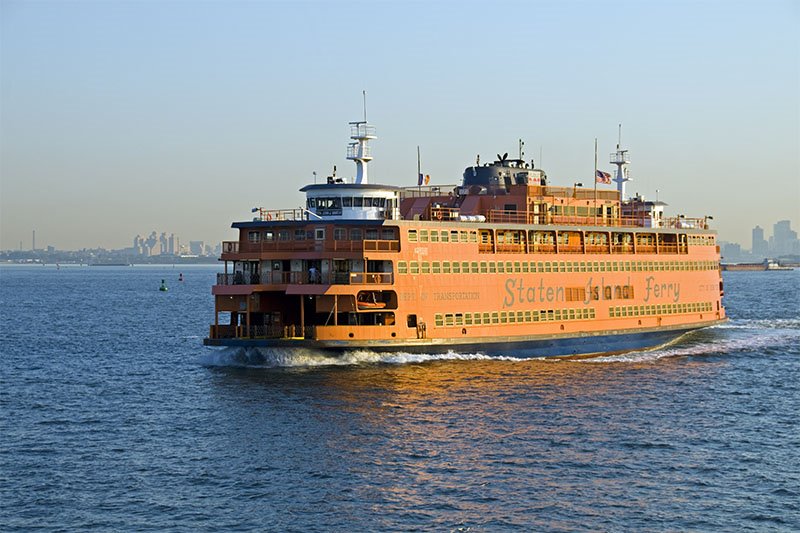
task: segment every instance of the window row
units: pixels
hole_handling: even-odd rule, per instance
[[[457,242],[464,243],[468,242],[489,244],[493,241],[492,234],[496,235],[497,244],[520,244],[524,241],[526,230],[493,230],[483,229],[479,232],[475,230],[408,229],[408,242]],[[573,231],[558,231],[554,230],[540,231],[528,230],[530,242],[540,245],[553,245],[557,240],[560,245],[569,245],[580,244],[580,238],[581,232]],[[636,246],[656,246],[656,233],[644,232],[613,232],[611,242],[615,245],[633,245],[635,235]],[[694,245],[716,245],[715,235],[659,234],[658,242],[659,246],[677,246],[679,236],[682,242],[684,237],[688,239],[688,243]],[[586,244],[595,246],[608,244],[609,233],[597,231],[586,231],[585,236]]]
[[[477,232],[473,230],[433,230],[423,229],[419,230],[411,229],[408,232],[408,238],[409,242],[460,242],[465,243],[469,242],[473,243],[477,243]]]
[[[680,303],[649,305],[627,306],[614,306],[609,308],[609,314],[610,318],[630,317],[661,315],[709,312],[713,310],[713,302],[699,302],[697,303]]]
[[[714,235],[688,235],[688,244],[693,245],[712,246],[716,244],[716,240]]]
[[[488,312],[435,314],[434,320],[436,327],[444,327],[474,325],[519,324],[573,320],[587,320],[595,318],[595,308],[578,308],[576,309],[562,309]]]
[[[585,262],[559,261],[532,262],[520,261],[465,261],[461,262],[455,261],[408,261],[398,261],[398,274],[463,274],[528,273],[585,272],[605,272],[698,271],[719,270],[719,264],[715,261],[590,261]]]
[[[363,197],[358,196],[354,197],[316,197],[307,199],[307,207],[310,209],[336,209],[356,207],[356,208],[367,207],[385,207],[387,204],[387,199],[383,197]],[[389,202],[391,205],[391,198]]]
[[[252,243],[282,241],[288,241],[292,240],[299,241],[316,239],[321,240],[325,239],[325,228],[309,229],[282,230],[252,231],[248,231],[248,241]],[[353,228],[346,228],[336,227],[333,231],[333,240],[350,240],[354,241],[369,240],[397,240],[397,233],[394,228],[371,229]]]

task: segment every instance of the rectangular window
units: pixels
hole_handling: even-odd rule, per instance
[[[429,235],[428,230],[420,230],[419,234],[420,238],[420,242],[429,242]]]
[[[485,274],[488,272],[488,268],[487,263],[488,262],[482,261],[480,263],[480,272],[481,274]]]
[[[451,272],[451,263],[448,261],[443,261],[442,264],[442,273],[445,274],[450,274]]]
[[[430,242],[439,242],[439,234],[438,230],[431,230],[430,233]]]
[[[398,274],[407,274],[408,270],[407,267],[407,263],[404,261],[399,261],[397,265],[398,270]]]
[[[333,233],[334,240],[345,240],[346,236],[346,230],[343,228],[334,228],[334,235]],[[297,239],[297,234],[295,237],[296,241],[301,239]]]
[[[441,274],[441,263],[438,261],[434,261],[432,264],[432,273],[435,274]]]
[[[418,261],[411,261],[410,264],[410,274],[414,275],[419,274],[419,265]]]
[[[248,241],[252,243],[258,243],[260,240],[260,235],[258,231],[252,231],[248,232]]]
[[[452,264],[452,273],[455,274],[460,274],[461,272],[461,266],[460,262],[456,261],[455,260]]]
[[[350,239],[354,241],[361,241],[362,239],[362,230],[360,229],[351,229],[350,232]]]
[[[449,242],[449,235],[448,231],[444,230],[442,230],[440,236],[441,242]]]
[[[421,269],[421,273],[424,274],[430,274],[430,262],[424,261],[422,263]]]
[[[408,230],[408,241],[410,242],[414,242],[414,243],[418,242],[418,237],[417,230]]]

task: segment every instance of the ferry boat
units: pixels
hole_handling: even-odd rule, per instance
[[[338,353],[356,350],[427,353],[463,352],[522,357],[570,356],[631,351],[663,345],[690,331],[726,321],[717,234],[709,225],[710,218],[665,217],[663,202],[648,201],[638,195],[625,199],[629,153],[618,145],[609,162],[616,166],[615,177],[597,170],[593,187],[551,185],[544,171],[524,159],[521,142],[519,159],[499,155],[496,161],[466,167],[460,184],[451,186],[423,184],[423,174],[414,188],[369,183],[370,142],[378,137],[366,119],[352,123],[347,158],[356,164],[356,178],[328,177],[325,183],[305,185],[306,206],[299,209],[253,209],[256,218],[231,224],[239,233],[238,240],[223,242],[221,258],[224,267],[211,291],[215,299],[214,320],[204,344],[212,346],[312,349]],[[597,182],[616,182],[616,189],[598,190]]]

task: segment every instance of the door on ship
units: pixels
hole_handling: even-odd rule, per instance
[[[341,284],[345,284],[349,283],[350,275],[350,262],[346,259],[333,259],[332,263],[333,277],[333,283]]]

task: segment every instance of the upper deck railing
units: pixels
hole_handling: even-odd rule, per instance
[[[394,277],[392,273],[382,272],[339,272],[317,273],[289,271],[268,271],[260,273],[251,273],[241,272],[217,274],[217,285],[284,285],[297,284],[328,285],[332,284],[339,285],[367,285],[371,284],[382,285],[392,285]]]
[[[222,246],[223,253],[258,253],[281,252],[398,252],[400,248],[400,240],[376,240],[372,239],[360,240],[321,240],[306,239],[302,240],[278,240],[240,243],[239,241],[223,241]]]
[[[260,221],[302,221],[320,219],[321,217],[303,208],[289,209],[268,210],[263,208],[254,208],[252,213],[259,213],[253,220]]]

